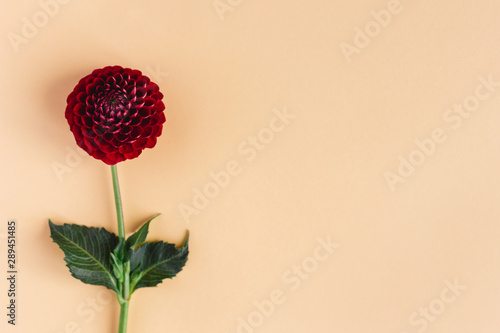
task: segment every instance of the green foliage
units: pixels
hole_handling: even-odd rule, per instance
[[[137,232],[136,232],[127,239],[126,244],[126,248],[135,250],[137,246],[145,242],[149,231],[149,226],[151,221],[155,218],[161,214],[157,214],[142,225]]]
[[[116,278],[113,273],[111,262],[111,254],[119,242],[118,237],[114,234],[109,232],[103,228],[95,228],[72,224],[56,225],[49,221],[51,236],[54,242],[57,243],[65,255],[64,259],[73,277],[77,278],[83,282],[88,284],[104,286],[117,292],[118,291]]]
[[[152,287],[162,282],[162,280],[176,276],[183,268],[187,261],[188,253],[188,237],[181,248],[176,248],[174,244],[167,243],[160,241],[159,242],[145,243],[134,251],[131,258],[131,269],[132,273],[131,292],[144,287]]]
[[[157,215],[145,223],[140,229],[126,240],[122,239],[103,228],[95,228],[72,224],[56,225],[49,220],[51,236],[54,242],[58,244],[65,255],[65,260],[72,276],[88,284],[104,286],[116,292],[119,299],[123,299],[123,295],[131,295],[135,290],[146,287],[154,287],[165,279],[174,277],[182,270],[188,259],[188,244],[189,234],[183,245],[179,249],[172,244],[161,241],[155,242],[145,242],[149,229],[149,224]]]

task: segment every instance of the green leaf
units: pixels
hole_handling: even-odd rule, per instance
[[[161,214],[157,214],[142,225],[139,230],[129,237],[126,242],[126,248],[129,249],[131,248],[135,250],[137,246],[145,242],[149,231],[149,225],[152,220],[160,215]]]
[[[111,254],[118,244],[118,237],[114,234],[109,232],[103,228],[95,228],[72,224],[56,225],[49,221],[51,236],[54,242],[57,243],[65,255],[64,259],[73,277],[78,279],[87,284],[98,285],[104,286],[114,291],[118,291],[116,282],[111,264]]]
[[[131,293],[140,288],[147,287],[153,287],[161,283],[164,279],[173,277],[182,270],[188,258],[188,243],[189,235],[181,248],[176,248],[174,244],[167,243],[162,241],[149,243],[145,243],[141,246],[132,254],[131,263],[132,274]]]
[[[116,278],[120,283],[124,281],[123,263],[118,259],[114,253],[111,253],[110,255],[112,260],[111,263],[113,273]]]

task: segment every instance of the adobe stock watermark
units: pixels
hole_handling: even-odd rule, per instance
[[[310,278],[318,269],[321,263],[326,262],[340,245],[339,243],[332,242],[330,235],[325,238],[317,237],[317,244],[311,254],[300,261],[300,264],[295,264],[284,272],[281,277],[282,282],[287,288],[278,288],[274,289],[270,292],[268,297],[262,300],[252,302],[254,310],[245,316],[237,318],[237,322],[236,333],[252,333],[264,324],[265,320],[272,316],[280,305],[286,302],[288,293],[295,292],[299,289],[303,282]]]
[[[389,0],[385,9],[377,10],[378,11],[373,10],[369,13],[373,19],[368,22],[361,28],[358,26],[354,26],[354,36],[351,44],[346,42],[341,42],[339,45],[341,51],[348,63],[352,63],[352,56],[360,54],[362,50],[369,46],[373,39],[380,35],[382,31],[390,25],[394,16],[400,14],[404,10],[400,0]]]
[[[34,12],[33,14],[28,17],[25,16],[21,18],[21,25],[18,31],[20,33],[12,32],[7,33],[7,37],[12,47],[17,54],[20,50],[20,46],[28,44],[30,40],[34,39],[38,35],[39,31],[45,27],[49,23],[50,19],[57,15],[59,13],[61,5],[67,4],[72,0],[39,0],[39,9]]]
[[[459,284],[457,277],[451,282],[448,280],[444,280],[445,287],[442,289],[439,296],[433,299],[428,303],[421,307],[409,315],[408,321],[413,330],[410,331],[402,331],[399,333],[421,333],[426,331],[431,323],[434,323],[449,307],[461,295],[463,291],[467,289],[467,286]]]
[[[228,187],[232,179],[242,173],[244,165],[236,159],[232,159],[227,162],[222,170],[209,172],[208,177],[210,181],[206,182],[202,187],[193,189],[193,194],[188,203],[183,202],[179,204],[178,208],[185,222],[189,223],[192,216],[200,214],[210,203],[214,199],[221,193],[221,190]],[[281,110],[273,109],[273,116],[265,127],[262,128],[254,135],[249,136],[237,145],[237,154],[247,163],[253,162],[258,156],[260,152],[264,150],[274,141],[276,136],[286,128],[296,116],[288,112],[287,108],[285,107]]]
[[[62,329],[53,333],[81,333],[85,331],[83,328],[93,322],[96,318],[98,313],[102,312],[112,301],[114,294],[108,289],[99,291],[95,297],[89,297],[84,301],[79,304],[75,310],[76,319],[66,322]]]
[[[76,146],[74,147],[66,146],[65,148],[66,152],[64,160],[59,161],[55,161],[51,163],[51,167],[55,175],[60,182],[64,181],[64,176],[73,172],[74,169],[81,165],[84,157],[89,155],[83,150]]]
[[[163,71],[160,65],[155,65],[155,67],[149,66],[146,67],[143,74],[147,76],[154,82],[158,84],[162,83],[166,77],[167,78],[170,74],[171,73]]]
[[[398,167],[393,171],[385,171],[384,177],[391,191],[394,192],[398,184],[404,184],[410,176],[414,174],[418,168],[422,166],[426,160],[436,153],[439,146],[448,140],[448,134],[451,130],[455,131],[461,128],[464,121],[472,116],[486,100],[490,99],[497,91],[497,89],[500,85],[500,81],[495,81],[491,74],[486,77],[482,76],[478,77],[478,84],[472,93],[464,98],[460,103],[456,103],[451,107],[444,111],[442,117],[445,125],[435,128],[423,138],[414,140],[414,149],[404,155],[398,155]]]
[[[243,3],[243,0],[216,0],[212,2],[215,11],[221,21],[224,21],[226,13],[231,12],[232,12]]]

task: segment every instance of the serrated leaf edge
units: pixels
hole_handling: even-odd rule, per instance
[[[49,218],[49,223],[50,229],[54,230],[59,234],[77,247],[82,249],[82,251],[89,255],[92,259],[98,263],[98,265],[102,267],[109,277],[116,291],[117,290],[118,290],[115,279],[113,276],[113,273],[107,270],[98,259],[93,256],[89,253],[83,248],[60,232],[55,227],[59,225],[54,224]],[[62,250],[61,246],[56,242],[52,236],[51,232],[51,237],[54,243],[56,243],[59,247]],[[98,228],[88,227],[86,228],[93,229],[104,229],[102,228]],[[58,226],[70,225],[71,224],[65,223],[61,225]],[[67,262],[66,266],[69,268],[69,263]],[[63,250],[64,255],[66,260],[66,254]],[[72,275],[73,277],[73,272]]]
[[[138,289],[135,288],[137,285],[146,274],[151,270],[159,265],[163,264],[171,260],[177,256],[174,256],[169,258],[168,259],[155,264],[155,265],[150,267],[146,270],[145,271],[141,271],[138,278],[134,281],[132,281],[131,288],[131,293]],[[190,234],[188,229],[186,239],[181,247],[176,247],[176,249],[181,251],[187,248],[188,246],[189,236]],[[157,242],[148,243],[148,244],[159,243],[168,244],[172,244],[167,242],[161,241]],[[155,285],[162,284],[164,279],[163,279]]]
[[[135,249],[144,242],[149,232],[149,226],[152,221],[153,220],[160,215],[162,214],[160,213],[159,213],[154,216],[148,220],[134,233],[128,237],[125,243],[126,247]],[[136,236],[139,241],[143,237],[141,236],[145,233],[144,239],[140,242],[134,242],[134,244],[130,244],[130,239],[135,236]]]

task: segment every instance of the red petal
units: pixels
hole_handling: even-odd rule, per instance
[[[74,113],[80,116],[84,116],[86,113],[86,109],[84,104],[80,103],[77,103],[73,109]]]
[[[146,146],[148,148],[153,148],[156,144],[157,140],[156,137],[151,137],[151,139],[150,137]]]
[[[130,153],[135,150],[131,144],[125,144],[123,145],[119,148],[119,152],[123,154]]]
[[[149,107],[143,107],[139,109],[139,115],[144,118],[147,117],[149,117],[151,115],[151,111]]]
[[[137,117],[133,117],[130,122],[130,126],[135,126],[139,124],[140,124],[140,123],[142,119],[140,116],[135,116]]]
[[[148,98],[145,98],[144,102],[145,106],[152,106],[156,104],[156,100],[150,97],[146,97]]]
[[[136,94],[137,98],[142,98],[147,95],[147,90],[145,88],[141,87],[140,87],[136,89]]]
[[[156,83],[150,82],[150,83],[147,87],[148,95],[152,95],[154,93],[159,91],[159,87]]]
[[[143,76],[137,80],[136,84],[137,86],[145,88],[149,83],[149,78],[145,77],[147,76]]]
[[[122,135],[124,134],[117,133],[116,135],[115,133],[115,137],[118,141],[123,142],[125,142],[128,138],[128,136],[126,135]]]
[[[142,120],[140,125],[141,127],[145,127],[151,124],[151,117],[145,117],[147,118],[143,118],[143,120]]]
[[[132,151],[134,152],[124,154],[125,158],[130,159],[132,159],[138,157],[141,153],[143,151],[139,150],[136,150],[138,151]]]
[[[132,132],[131,130],[130,136],[132,139],[136,139],[140,137],[143,131],[140,127],[136,126],[137,127],[133,127]]]
[[[147,127],[143,128],[143,130],[142,137],[147,138],[151,137],[153,133],[153,131],[152,127]]]
[[[131,133],[132,129],[130,126],[122,126],[120,130],[120,134],[125,135],[129,135]]]
[[[158,119],[160,124],[162,124],[166,122],[166,118],[164,112],[159,112],[158,114],[157,112]]]
[[[137,140],[132,144],[136,149],[144,149],[146,146],[149,140],[146,138],[141,138]]]
[[[78,102],[85,103],[85,100],[87,96],[87,94],[83,92],[79,92],[81,93],[78,93],[76,98]]]
[[[158,102],[156,106],[158,111],[163,111],[165,110],[165,106],[163,102],[162,101],[158,101]]]

